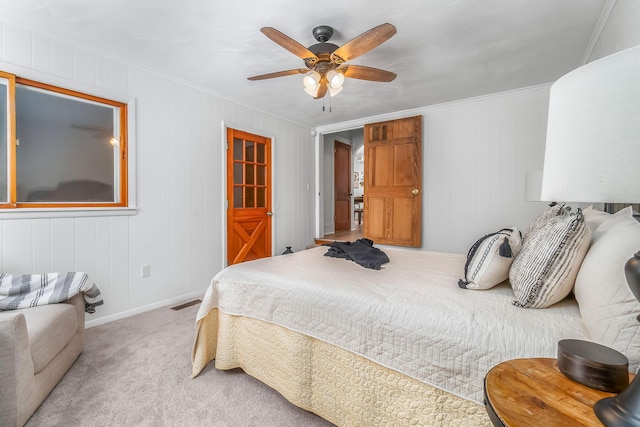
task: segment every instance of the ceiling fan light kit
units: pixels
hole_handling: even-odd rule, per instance
[[[345,77],[378,82],[389,82],[395,79],[396,74],[388,71],[375,68],[355,65],[349,65],[345,63],[369,51],[383,43],[396,33],[395,27],[389,23],[385,23],[371,29],[349,41],[340,47],[328,42],[334,31],[330,26],[323,25],[313,28],[312,35],[319,42],[307,48],[279,31],[271,27],[264,27],[260,30],[273,41],[303,60],[307,69],[293,69],[250,77],[249,80],[260,80],[304,73],[303,82],[305,92],[316,99],[324,98],[327,93],[332,97],[336,95],[342,91]]]

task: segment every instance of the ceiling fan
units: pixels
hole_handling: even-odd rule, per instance
[[[377,68],[345,64],[349,61],[364,54],[383,43],[396,33],[396,28],[388,22],[377,26],[352,39],[340,47],[327,41],[332,37],[334,31],[332,27],[324,25],[315,27],[312,32],[313,36],[319,42],[307,48],[281,32],[271,27],[263,27],[260,31],[273,41],[303,60],[307,68],[301,68],[282,71],[249,77],[248,80],[261,80],[297,74],[305,74],[304,83],[306,92],[317,99],[324,97],[328,90],[332,97],[342,90],[342,84],[345,77],[378,82],[392,82],[396,77],[395,73]]]

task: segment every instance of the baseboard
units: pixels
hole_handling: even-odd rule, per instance
[[[202,298],[207,290],[205,288],[204,290],[183,295],[161,301],[121,312],[93,320],[89,320],[85,322],[85,329],[87,329],[121,319],[125,318],[161,307],[173,305],[177,303],[182,303],[194,298]]]

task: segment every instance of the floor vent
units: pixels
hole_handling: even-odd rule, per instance
[[[197,304],[201,303],[201,299],[197,299],[192,301],[173,307],[171,307],[171,310],[180,310]]]

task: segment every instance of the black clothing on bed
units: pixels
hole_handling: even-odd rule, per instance
[[[389,262],[388,256],[380,249],[373,247],[373,241],[368,238],[359,239],[354,242],[335,242],[328,244],[322,246],[329,246],[328,250],[324,256],[349,259],[366,268],[380,270],[382,264]]]

